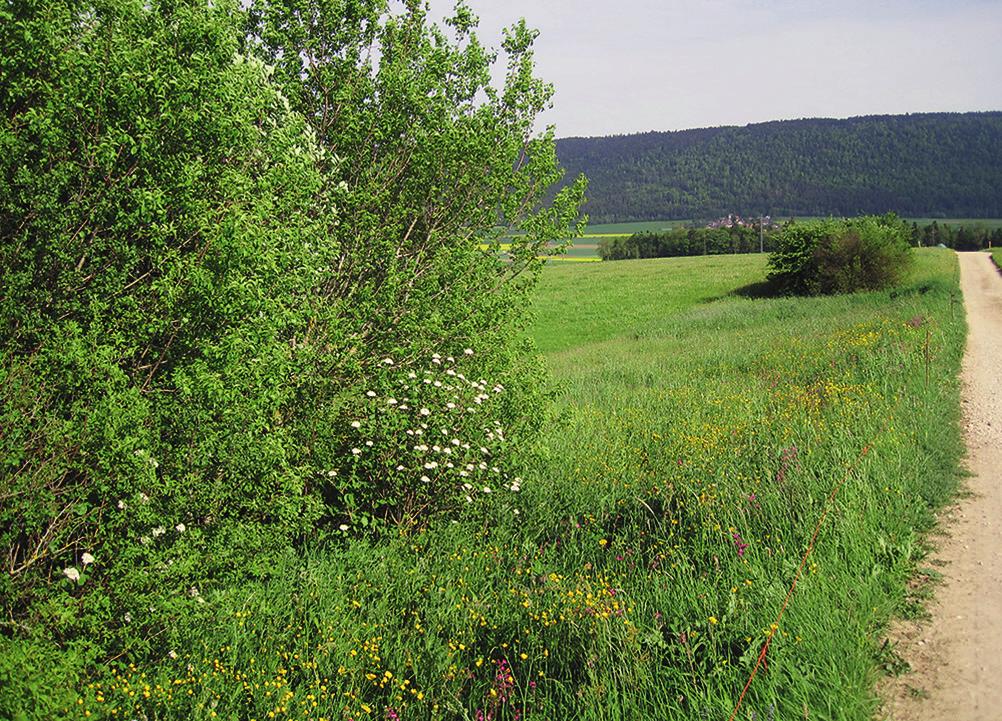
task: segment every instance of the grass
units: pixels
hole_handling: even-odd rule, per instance
[[[956,486],[959,449],[957,372],[966,328],[948,307],[957,286],[955,256],[947,251],[919,252],[914,277],[898,291],[815,299],[752,299],[739,292],[764,277],[764,256],[721,256],[603,264],[555,264],[547,268],[537,298],[534,335],[558,384],[554,419],[536,449],[519,494],[495,492],[461,519],[404,535],[292,555],[269,577],[207,594],[188,621],[165,635],[154,658],[123,658],[94,672],[89,686],[65,690],[70,717],[296,719],[669,719],[728,718],[762,644],[771,638],[768,662],[750,689],[741,718],[871,719],[877,670],[905,671],[880,634],[885,623],[910,603],[904,585],[921,553],[919,532]],[[829,491],[844,479],[783,621],[773,625]]]

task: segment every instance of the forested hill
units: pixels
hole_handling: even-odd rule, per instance
[[[593,223],[676,218],[714,218],[732,212],[748,215],[850,215],[891,211],[917,217],[1002,217],[1002,112],[944,113],[780,121],[749,125],[595,138],[568,138],[557,141],[558,157],[572,178],[582,171],[591,179],[586,209]]]

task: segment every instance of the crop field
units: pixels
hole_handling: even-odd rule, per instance
[[[876,666],[892,664],[894,651],[881,647],[881,629],[891,616],[911,608],[904,582],[924,551],[918,533],[956,486],[959,451],[957,372],[965,329],[957,310],[956,260],[950,251],[925,250],[908,285],[896,291],[816,299],[744,297],[765,274],[764,255],[549,266],[537,295],[534,335],[557,385],[556,411],[517,492],[500,488],[466,519],[389,539],[328,548],[276,569],[272,578],[213,593],[201,607],[201,622],[158,640],[163,660],[136,666],[124,659],[66,700],[69,715],[107,718],[492,719],[727,719],[766,641],[770,647],[745,700],[741,718],[871,719]],[[828,512],[785,615],[778,615],[818,520]]]

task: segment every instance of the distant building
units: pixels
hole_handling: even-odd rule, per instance
[[[705,227],[713,229],[722,228],[749,227],[757,227],[759,222],[759,218],[747,220],[737,214],[731,213],[726,216],[710,222]],[[762,227],[769,228],[777,227],[771,220],[771,216],[766,215],[761,217]]]

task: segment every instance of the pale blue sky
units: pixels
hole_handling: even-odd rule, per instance
[[[555,105],[542,120],[557,125],[557,136],[596,135],[749,123],[777,119],[936,111],[1002,110],[1002,0],[830,0],[466,0],[481,19],[480,37],[485,44],[498,46],[501,27],[522,16],[541,33],[536,45],[537,73],[556,86]],[[450,9],[451,0],[429,0],[436,17]]]

